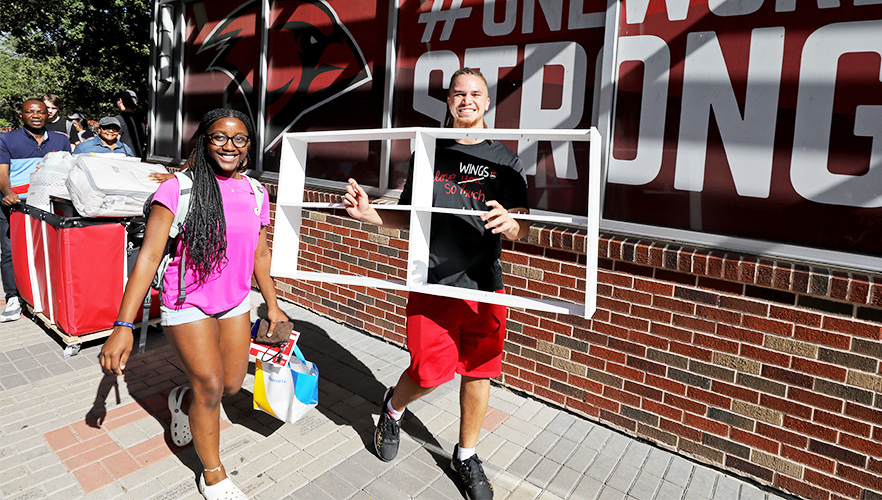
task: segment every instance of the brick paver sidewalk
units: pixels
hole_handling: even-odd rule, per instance
[[[124,377],[105,376],[96,362],[100,343],[88,344],[75,356],[64,360],[61,346],[50,333],[29,318],[0,325],[0,492],[4,499],[200,499],[195,482],[200,465],[192,446],[177,448],[168,439],[168,390],[185,380],[161,332],[151,333],[145,355],[132,357]],[[320,405],[295,424],[284,424],[251,408],[252,369],[245,382],[246,391],[225,400],[221,440],[221,456],[233,480],[253,499],[459,499],[464,498],[449,468],[449,457],[458,433],[458,380],[444,386],[410,407],[403,425],[401,450],[396,460],[386,464],[374,456],[371,443],[378,403],[386,386],[394,384],[409,358],[400,348],[315,315],[293,305],[283,305],[302,333],[299,346],[320,369]],[[784,499],[738,479],[500,387],[493,387],[487,417],[478,450],[499,500],[614,499]]]

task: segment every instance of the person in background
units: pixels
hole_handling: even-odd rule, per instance
[[[91,120],[87,120],[88,126],[89,131],[92,132],[93,136],[97,135],[99,130],[99,125],[97,120],[95,120],[89,119]]]
[[[88,122],[80,113],[75,113],[67,118],[72,122],[77,132],[77,140],[72,144],[77,145],[84,141],[95,136],[95,134],[89,129]]]
[[[267,240],[267,227],[270,222],[269,197],[264,188],[261,209],[255,209],[255,195],[251,182],[241,174],[249,162],[249,149],[254,132],[250,119],[240,111],[215,108],[203,117],[197,130],[195,146],[187,161],[193,182],[190,204],[181,234],[175,240],[176,251],[164,275],[161,314],[161,323],[191,387],[179,386],[172,390],[168,399],[172,419],[170,429],[172,441],[179,447],[192,441],[203,468],[198,480],[198,490],[206,499],[246,500],[246,496],[228,477],[220,458],[220,405],[222,396],[237,394],[248,370],[250,337],[251,283],[255,279],[266,303],[269,332],[288,319],[278,306],[273,280],[269,274],[271,255]],[[169,230],[178,209],[180,182],[175,177],[161,184],[154,195],[141,251],[126,285],[117,321],[99,356],[102,368],[111,374],[122,375],[133,346],[133,321],[138,315],[168,242]],[[179,274],[184,272],[186,297],[179,298]]]
[[[46,125],[47,130],[60,132],[67,135],[72,145],[79,140],[77,136],[76,130],[70,120],[61,120],[61,112],[63,105],[61,98],[54,94],[44,94],[41,99],[46,107],[48,115]]]
[[[67,135],[54,131],[50,131],[45,128],[48,113],[43,99],[29,99],[23,103],[20,114],[24,127],[0,135],[0,204],[0,275],[6,298],[6,307],[0,315],[0,323],[18,320],[21,315],[21,305],[14,276],[9,220],[12,205],[18,204],[26,198],[31,174],[36,170],[37,163],[49,152],[62,151],[70,151],[70,143]]]
[[[120,112],[115,117],[121,124],[120,140],[128,146],[133,151],[134,155],[140,158],[144,158],[146,142],[146,126],[136,111],[138,103],[137,95],[131,90],[125,90],[115,95],[115,102]]]
[[[398,455],[400,422],[407,406],[461,374],[459,439],[453,450],[451,468],[462,481],[468,500],[491,500],[494,492],[475,451],[489,401],[490,379],[500,376],[507,311],[505,306],[413,292],[409,296],[406,311],[407,348],[411,356],[410,366],[401,375],[396,386],[387,388],[380,407],[380,415],[374,437],[375,451],[382,461],[391,461]],[[502,236],[511,241],[523,238],[529,231],[529,223],[515,219],[510,214],[528,212],[528,190],[524,167],[520,159],[500,142],[480,139],[438,140],[434,162],[433,207],[479,210],[480,216],[432,213],[428,283],[504,293],[500,260]],[[452,75],[448,91],[446,124],[455,128],[485,129],[484,115],[490,105],[488,85],[479,71],[464,67]],[[404,211],[378,210],[370,204],[366,192],[354,179],[350,179],[344,201],[348,214],[356,219],[389,228],[408,227],[410,214]],[[412,200],[413,162],[398,203],[408,205]],[[464,164],[477,167],[468,174],[461,169]]]
[[[90,153],[111,153],[124,154],[127,156],[135,156],[130,148],[119,139],[121,126],[119,120],[113,117],[103,117],[99,122],[99,131],[98,136],[92,138],[84,141],[75,147],[73,154]]]

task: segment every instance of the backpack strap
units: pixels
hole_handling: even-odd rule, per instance
[[[255,209],[255,214],[259,216],[261,215],[262,206],[264,199],[264,187],[258,180],[244,174],[242,174],[251,184],[253,193],[255,197],[256,208]]]
[[[193,182],[191,176],[184,172],[175,172],[174,176],[178,179],[179,185],[179,190],[177,210],[169,232],[169,238],[174,239],[179,235],[184,222],[188,214],[191,194]]]
[[[188,173],[176,172],[175,175],[179,183],[178,204],[176,213],[169,231],[169,241],[153,282],[154,287],[161,292],[162,288],[162,280],[171,258],[170,248],[173,248],[174,241],[180,233],[184,222],[188,214],[192,188],[192,179]],[[150,307],[152,302],[149,289],[143,304],[143,313],[140,331],[139,346],[139,355],[145,350]],[[179,275],[179,288],[178,303],[183,302],[186,297],[184,277],[185,277],[185,265],[186,249],[183,248],[181,257],[182,261],[181,271]],[[148,201],[152,202],[152,195]]]
[[[185,172],[176,172],[174,176],[178,179],[179,187],[177,209],[170,227],[168,240],[164,253],[153,282],[153,287],[161,292],[163,291],[163,281],[165,273],[174,253],[177,238],[180,234],[184,223],[188,215],[193,181],[189,174]],[[186,265],[186,248],[184,247],[181,254],[181,271],[179,275],[178,292],[178,303],[183,302],[186,297],[184,282]]]
[[[176,172],[175,175],[179,182],[179,192],[178,205],[174,220],[169,233],[169,238],[174,239],[179,235],[188,214],[193,182],[191,176],[183,172]],[[178,303],[183,303],[186,298],[185,282],[186,268],[186,245],[183,245],[181,253],[181,265],[179,270],[178,297]]]

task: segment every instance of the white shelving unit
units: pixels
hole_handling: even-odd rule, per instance
[[[271,268],[272,276],[302,280],[410,291],[504,305],[512,307],[591,317],[596,307],[597,270],[600,209],[600,137],[596,129],[580,130],[503,129],[396,128],[384,129],[288,133],[283,138],[274,235],[274,249]],[[513,218],[541,222],[576,224],[587,230],[586,298],[583,304],[555,300],[530,298],[427,283],[431,213],[479,215],[480,211],[431,207],[434,162],[436,139],[478,139],[546,141],[589,141],[588,176],[588,212],[586,217],[561,214],[513,214]],[[376,210],[406,210],[410,212],[410,233],[406,280],[393,280],[300,270],[299,263],[302,209],[345,208],[339,203],[303,202],[306,177],[307,148],[310,143],[329,142],[372,141],[378,140],[410,140],[415,157],[414,165],[412,205],[396,205],[374,204]]]

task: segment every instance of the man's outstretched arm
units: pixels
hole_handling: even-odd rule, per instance
[[[379,226],[394,229],[408,228],[409,224],[409,219],[410,213],[406,211],[388,210],[377,211],[370,203],[368,196],[364,189],[353,179],[349,178],[349,184],[346,186],[347,192],[344,198],[344,205],[349,215],[358,220],[371,223]]]

